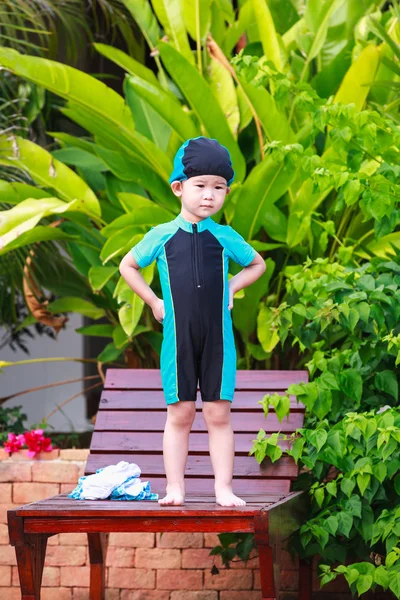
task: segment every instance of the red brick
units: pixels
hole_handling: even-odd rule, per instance
[[[135,567],[135,549],[122,547],[120,548],[114,546],[110,546],[107,550],[106,559],[106,565],[114,567]]]
[[[13,494],[13,502],[16,503],[24,504],[56,495],[59,493],[59,485],[54,483],[44,483],[33,482],[29,483],[21,483],[14,485]]]
[[[60,449],[59,455],[60,459],[65,460],[80,462],[84,461],[85,465],[89,454],[90,450],[88,449]]]
[[[218,600],[218,592],[209,590],[207,591],[185,591],[175,591],[171,592],[171,600]],[[260,600],[259,598],[256,600]]]
[[[52,536],[48,538],[47,543],[48,547],[50,545],[59,545],[59,535],[61,534],[53,534]]]
[[[1,483],[0,486],[0,497],[3,503],[10,503],[12,500],[11,493],[12,495],[12,483]]]
[[[9,454],[4,448],[0,448],[0,461],[4,461],[9,459]]]
[[[243,569],[255,569],[259,568],[259,561],[258,552],[254,549],[250,554],[249,558],[246,562],[242,560],[237,557],[230,561],[230,567],[232,570]],[[215,560],[215,564],[218,569],[226,569],[223,563],[221,556],[217,555],[213,557]],[[211,550],[207,548],[208,552]]]
[[[261,590],[260,569],[256,569],[254,570],[253,571],[253,589],[256,590]]]
[[[298,571],[289,571],[283,570],[280,574],[280,589],[283,591],[294,591],[298,590]]]
[[[170,600],[170,591],[152,590],[135,590],[137,591],[123,589],[125,590],[121,590],[120,600]]]
[[[12,509],[17,508],[21,505],[19,504],[15,504],[10,502],[8,503],[4,503],[0,504],[0,523],[7,524],[7,511]]]
[[[157,570],[157,589],[182,590],[199,590],[203,589],[202,580],[203,571],[199,570],[184,570],[162,569]]]
[[[299,563],[298,556],[295,556],[294,562],[289,552],[285,550],[281,550],[280,561],[280,566],[283,571],[285,569],[289,571],[292,570],[297,571],[299,566]]]
[[[216,562],[217,557],[209,555],[211,549],[205,548],[200,548],[196,549],[182,549],[182,568],[186,569],[201,568],[211,568]]]
[[[72,588],[73,598],[75,600],[89,600],[89,588],[82,588],[76,587]],[[115,588],[107,588],[106,586],[105,593],[105,600],[119,600],[120,594],[120,590]]]
[[[109,577],[108,586],[116,588],[141,589],[155,589],[155,571],[150,569],[140,569],[136,568],[134,569],[111,567],[109,569]]]
[[[66,547],[57,545],[47,547],[45,562],[49,565],[64,566],[80,566],[85,565],[86,559],[86,546],[73,546],[75,547],[68,546]]]
[[[32,464],[32,477],[34,481],[41,482],[66,483],[71,483],[73,484],[78,482],[78,468],[75,464],[66,462],[64,463],[60,461],[43,461]]]
[[[42,587],[58,587],[60,584],[60,570],[58,567],[50,566],[45,565],[43,571]],[[12,573],[12,586],[19,586],[19,581],[18,568],[13,566]]]
[[[216,533],[204,533],[204,544],[203,542],[204,547],[208,547],[211,548],[215,546],[221,546],[221,543]]]
[[[74,490],[77,484],[71,483],[61,483],[60,486],[60,493],[65,494],[65,493],[68,494]]]
[[[156,543],[157,547],[164,548],[201,548],[203,545],[203,533],[187,533],[169,532],[165,532],[161,535],[160,533],[156,533]]]
[[[205,577],[204,586],[205,589],[228,590],[247,590],[252,589],[252,581],[253,579],[251,570],[237,569],[239,570],[223,569],[216,575],[212,575],[208,570],[204,572]]]
[[[21,600],[21,595],[20,588],[18,587],[8,587],[10,588],[4,587],[6,588],[2,588],[1,593],[2,600]]]
[[[0,546],[0,564],[3,565],[15,565],[17,564],[16,559],[15,549],[13,546],[9,545],[4,545]]]
[[[144,548],[153,548],[155,540],[155,533],[110,533],[109,540],[109,546],[125,547]]]
[[[7,587],[11,586],[12,574],[12,567],[10,566],[0,566],[0,586],[3,587]]]
[[[135,567],[139,568],[154,569],[161,567],[164,569],[179,569],[181,566],[181,558],[179,549],[145,548],[139,548],[136,550],[135,563]]]
[[[0,523],[0,544],[8,544],[10,543],[9,538],[8,528],[7,524],[3,523]]]
[[[44,460],[51,460],[58,459],[59,455],[59,449],[54,449],[49,452],[40,452],[33,457],[28,456],[28,449],[22,449],[17,452],[11,455],[11,459],[15,461],[27,460],[31,461]]]
[[[59,533],[59,541],[60,545],[67,546],[74,545],[72,546],[78,545],[80,546],[87,545],[88,538],[86,533]]]
[[[54,600],[55,597],[58,600],[71,600],[72,596],[72,592],[71,588],[67,587],[43,587],[41,590],[41,600]]]
[[[30,463],[25,463],[19,464],[12,461],[5,462],[0,462],[0,482],[12,482],[30,481],[32,480],[31,467]]]
[[[65,566],[60,568],[60,575],[61,573],[60,585],[69,587],[71,586],[88,587],[90,582],[90,566]]]

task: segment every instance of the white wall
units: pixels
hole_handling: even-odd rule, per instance
[[[44,362],[5,368],[0,374],[0,393],[1,397],[36,386],[83,377],[83,364],[78,362],[65,361],[61,362]],[[11,362],[35,358],[60,357],[83,358],[83,337],[75,332],[76,328],[83,326],[83,318],[76,314],[69,314],[69,320],[66,324],[66,329],[59,332],[57,342],[45,335],[38,336],[32,326],[31,330],[35,338],[24,338],[31,355],[27,355],[18,348],[15,352],[8,347],[1,349],[0,360]],[[25,423],[28,429],[31,424],[40,422],[42,418],[47,416],[59,403],[97,381],[90,380],[86,382],[78,382],[26,394],[6,402],[3,407],[12,407],[21,405],[28,418]],[[86,407],[83,393],[62,408],[63,413],[59,410],[47,421],[55,428],[48,430],[64,432],[93,430],[93,426],[90,420],[85,417]]]

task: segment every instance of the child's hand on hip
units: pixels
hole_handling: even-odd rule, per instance
[[[231,310],[233,307],[233,299],[235,292],[230,284],[230,283],[228,284],[229,290],[229,297],[228,308]]]
[[[157,299],[151,306],[152,311],[155,318],[161,323],[162,323],[165,316],[164,301],[161,299],[157,298]]]

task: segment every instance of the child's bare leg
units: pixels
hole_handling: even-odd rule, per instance
[[[163,440],[163,453],[164,465],[167,479],[166,496],[158,501],[161,505],[178,505],[183,504],[185,495],[184,476],[187,458],[189,435],[195,415],[196,403],[192,401],[179,401],[175,403],[167,406],[167,419],[164,431]]]
[[[203,412],[209,435],[209,450],[215,478],[214,486],[216,497],[216,503],[225,506],[244,506],[246,502],[232,493],[232,483],[234,460],[234,435],[231,423],[230,414],[231,403],[226,400],[217,400],[215,401],[203,402]]]

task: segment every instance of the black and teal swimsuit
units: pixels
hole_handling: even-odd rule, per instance
[[[188,221],[180,214],[172,221],[152,227],[131,251],[138,265],[143,268],[156,260],[162,289],[165,312],[163,323],[163,339],[160,360],[161,377],[166,403],[171,404],[181,400],[195,401],[198,381],[202,400],[207,401],[222,399],[233,401],[236,376],[236,352],[233,334],[231,312],[229,308],[228,268],[230,259],[242,266],[249,266],[257,252],[231,226],[218,224],[208,217],[195,224]]]

